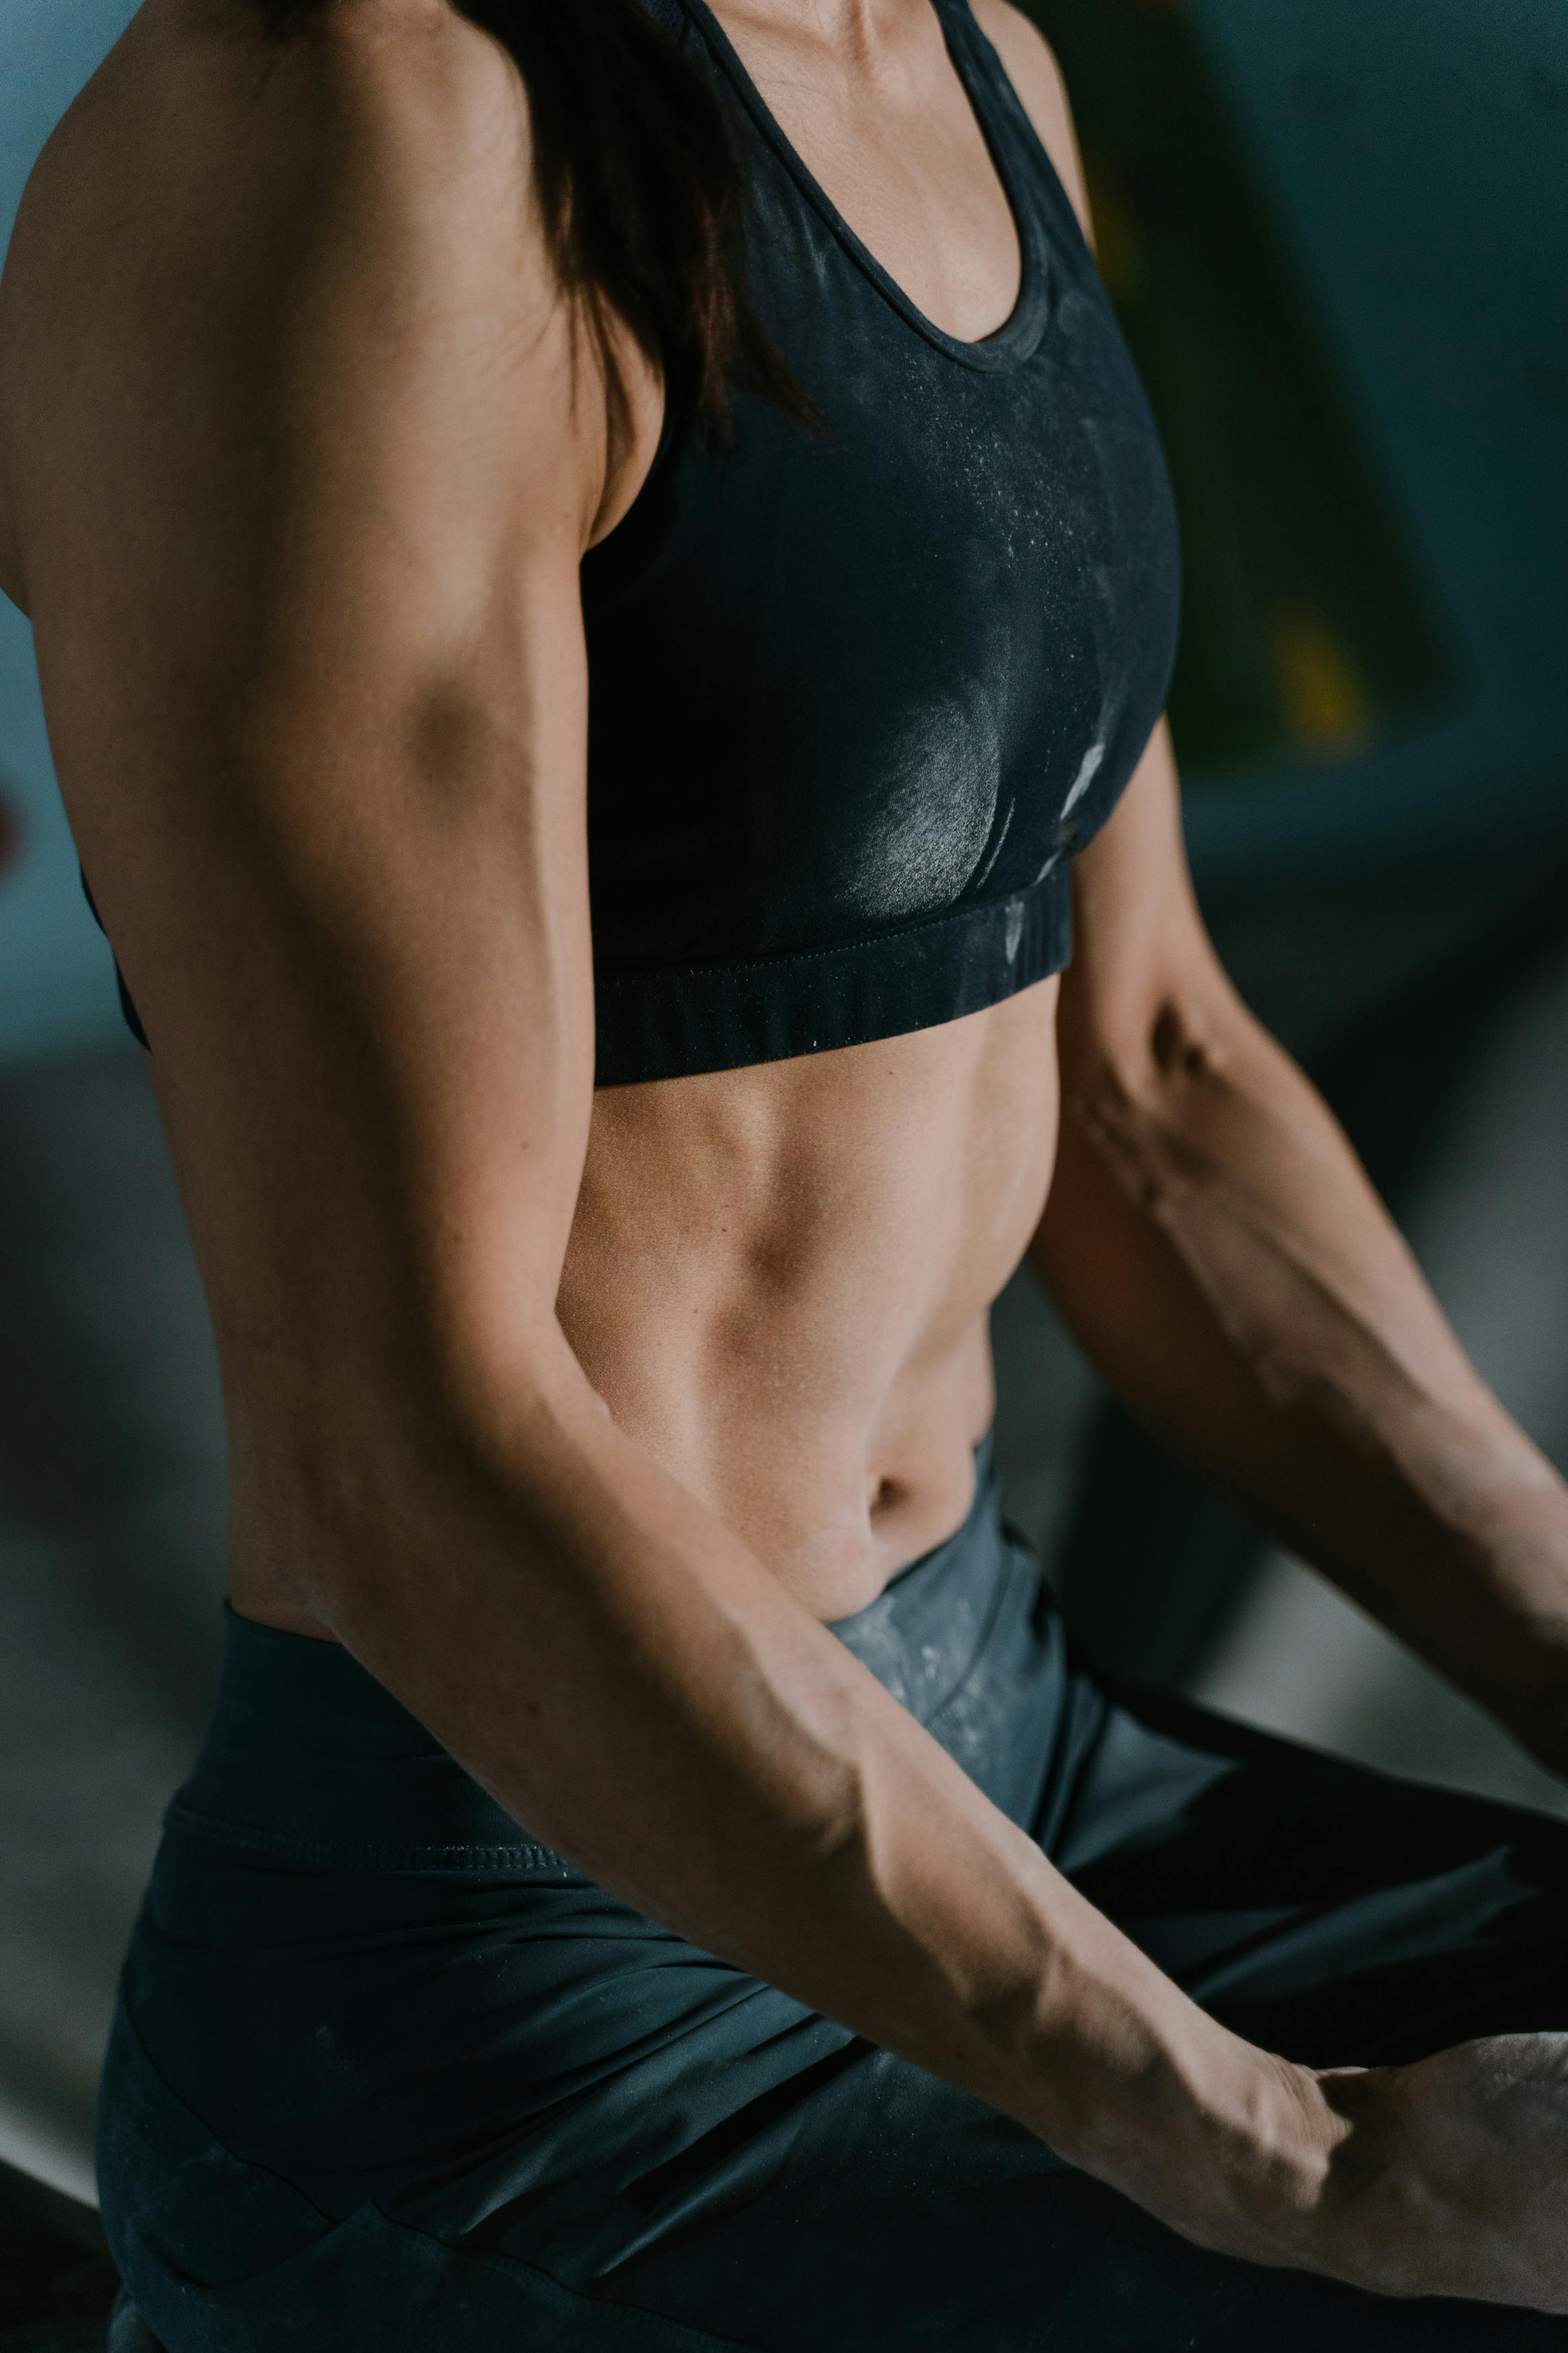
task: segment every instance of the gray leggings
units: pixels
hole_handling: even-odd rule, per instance
[[[100,2188],[110,2243],[139,2308],[168,2353],[595,2353],[751,2347],[760,2353],[1568,2353],[1568,2321],[1449,2302],[1403,2304],[1201,2252],[1060,2160],[1010,2120],[669,1933],[577,1873],[507,1817],[346,1652],[231,1618],[224,1690],[203,1757],[174,1804],[127,1967],[100,2112]],[[1397,2061],[1482,2032],[1567,2025],[1568,1831],[1547,1820],[1360,1772],[1170,1702],[1104,1690],[1076,1661],[1037,1560],[1002,1524],[984,1457],[973,1509],[960,1532],[836,1631],[1099,1906],[1207,2008],[1258,2043],[1315,2064]]]

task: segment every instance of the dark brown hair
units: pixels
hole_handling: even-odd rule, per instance
[[[722,108],[707,80],[639,0],[449,0],[455,11],[500,42],[519,69],[529,100],[537,200],[552,259],[563,285],[584,308],[605,371],[614,426],[625,427],[626,407],[611,338],[612,322],[621,320],[647,357],[684,387],[702,425],[724,438],[732,385],[756,390],[805,422],[813,408],[754,315],[741,281],[744,189]],[[333,0],[253,0],[275,37],[287,38],[326,16]]]

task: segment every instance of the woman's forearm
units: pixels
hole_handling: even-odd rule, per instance
[[[1066,1073],[1062,1147],[1050,1203],[1030,1255],[1089,1353],[1132,1408],[1538,1751],[1568,1764],[1568,1489],[1479,1380],[1328,1109],[1289,1059],[1233,1002],[1182,1023],[1172,1009],[1157,1048],[1135,1071],[1086,1055]]]
[[[1339,2128],[1311,2078],[1253,2050],[1207,2018],[1078,1894],[884,1688],[704,1509],[620,1435],[572,1366],[562,1366],[505,1429],[398,1447],[365,1514],[331,1514],[336,1533],[301,1596],[515,1818],[616,1893],[694,1941],[1016,2117],[1060,2152],[1195,2235],[1266,2259],[1277,2246],[1275,2216],[1308,2205]]]

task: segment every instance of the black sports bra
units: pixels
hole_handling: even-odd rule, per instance
[[[955,341],[924,317],[854,235],[784,137],[704,0],[646,0],[714,84],[729,112],[751,194],[745,277],[757,314],[822,415],[815,435],[757,396],[736,394],[733,446],[720,450],[673,411],[655,467],[628,514],[581,566],[590,681],[588,828],[599,1084],[623,1083],[757,1063],[921,1029],[996,1003],[1066,965],[1070,948],[1069,860],[1108,818],[1160,715],[1173,655],[1179,596],[1175,517],[1152,417],[1068,201],[967,0],[932,0],[1015,216],[1022,253],[1022,288],[1010,320],[983,343]]]

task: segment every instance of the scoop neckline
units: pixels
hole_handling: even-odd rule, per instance
[[[807,165],[778,121],[708,0],[680,0],[720,63],[754,123],[853,262],[891,308],[929,343],[960,364],[983,372],[1021,364],[1037,346],[1048,310],[1048,265],[1037,207],[1024,198],[1012,156],[1004,151],[960,44],[954,40],[947,9],[940,0],[931,0],[949,58],[970,106],[1012,218],[1020,257],[1019,286],[1012,311],[994,332],[976,342],[952,336],[924,312],[855,231]]]

